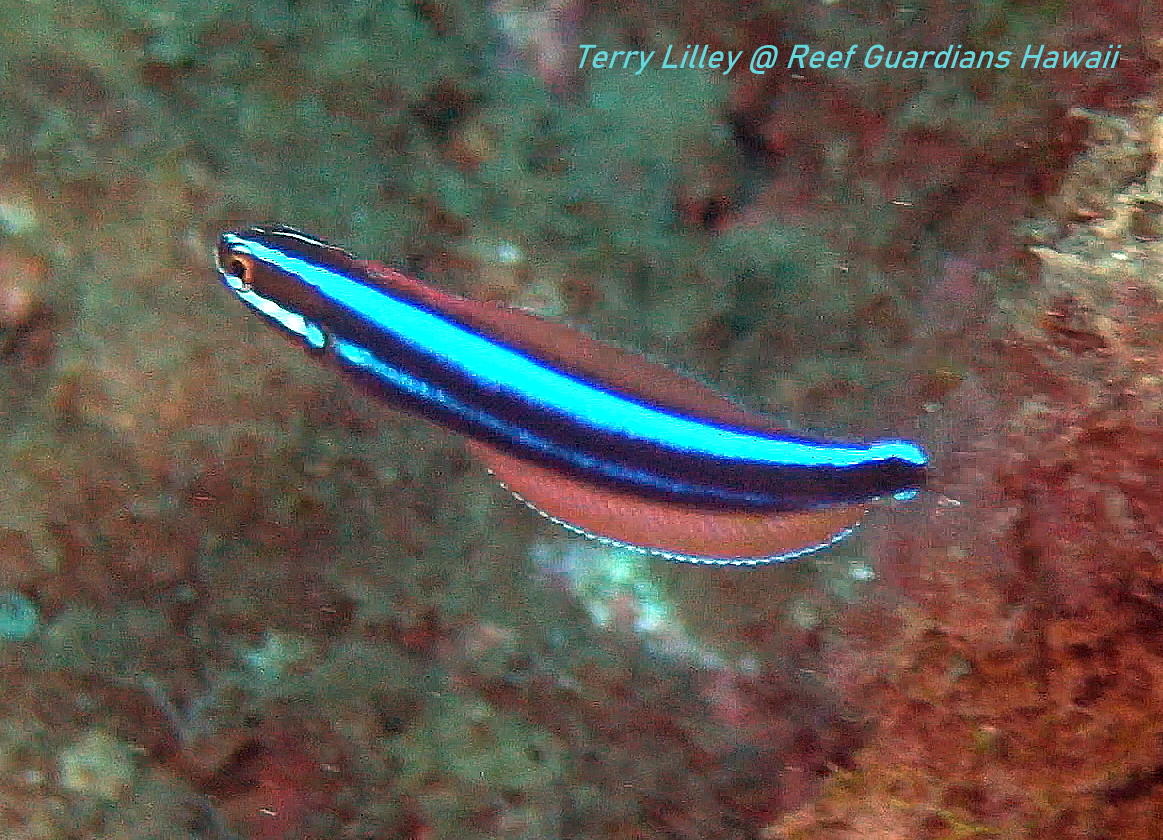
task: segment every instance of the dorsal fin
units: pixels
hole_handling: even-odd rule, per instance
[[[366,263],[367,270],[379,281],[463,322],[486,335],[494,336],[519,349],[562,370],[613,391],[662,407],[668,407],[702,418],[744,428],[765,431],[780,431],[772,419],[742,408],[720,393],[687,376],[649,359],[640,353],[623,349],[568,326],[547,319],[528,311],[495,303],[471,300],[432,289],[403,274],[374,263]]]

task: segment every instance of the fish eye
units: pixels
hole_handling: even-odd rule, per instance
[[[255,264],[252,258],[246,255],[234,253],[224,253],[220,256],[219,265],[219,270],[229,286],[238,291],[250,291],[253,286]]]
[[[247,262],[237,257],[233,257],[227,261],[225,268],[226,273],[246,283],[249,269]]]

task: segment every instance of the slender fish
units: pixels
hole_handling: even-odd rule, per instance
[[[886,496],[911,497],[924,485],[927,457],[919,446],[902,440],[849,443],[781,432],[767,417],[743,410],[718,393],[649,360],[524,311],[444,294],[388,267],[356,259],[348,252],[290,228],[272,226],[222,234],[216,260],[223,281],[242,301],[314,354],[384,401],[465,435],[473,452],[520,499],[550,519],[587,536],[679,560],[721,565],[755,565],[791,559],[836,542],[852,531],[870,501]]]

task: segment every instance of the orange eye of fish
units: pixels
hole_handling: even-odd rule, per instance
[[[237,256],[233,256],[227,262],[225,268],[227,273],[236,278],[244,282],[248,282],[248,276],[251,266],[247,261]]]

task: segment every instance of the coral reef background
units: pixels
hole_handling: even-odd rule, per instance
[[[1163,16],[1151,0],[1033,3],[791,3],[375,2],[45,2],[0,3],[0,676],[0,834],[7,838],[761,838],[1154,838],[1163,815],[1161,393],[1163,359],[1163,128],[1157,103]],[[880,512],[857,539],[796,565],[746,572],[671,566],[577,541],[512,503],[449,437],[371,403],[250,320],[216,284],[210,248],[220,230],[269,219],[296,225],[462,293],[532,307],[687,368],[794,427],[852,436],[918,437],[936,454],[937,486],[911,507]],[[836,69],[751,73],[579,71],[579,43],[638,50],[699,43],[731,51],[808,43],[827,51],[876,42],[917,49],[1122,48],[1116,67],[1052,71]]]

